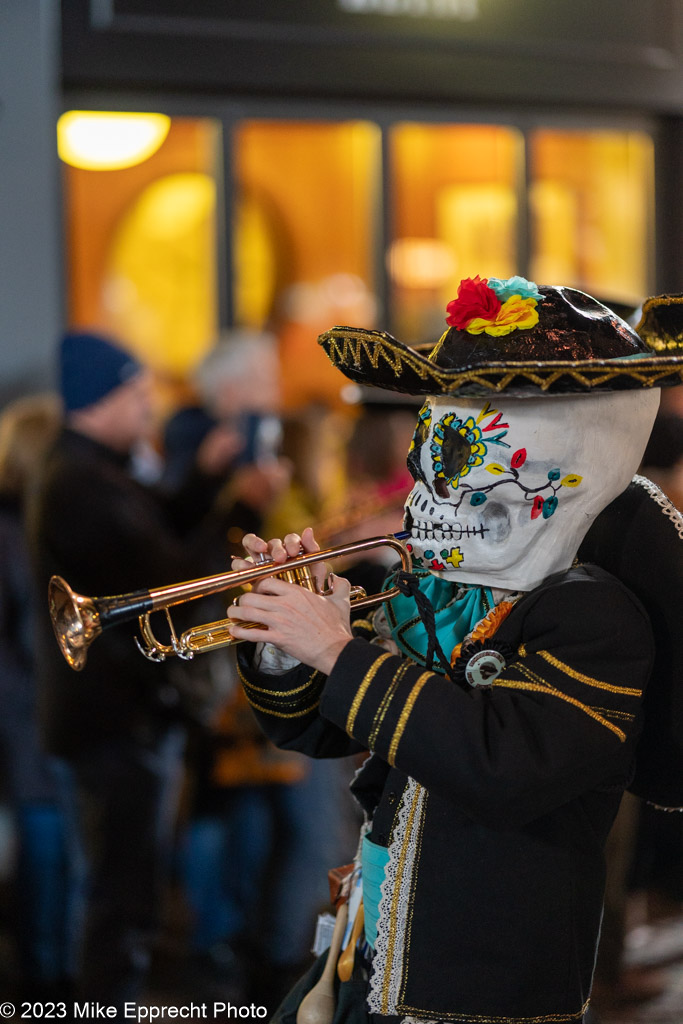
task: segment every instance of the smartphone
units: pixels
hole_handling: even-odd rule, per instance
[[[256,464],[271,460],[279,455],[282,441],[282,427],[280,419],[276,415],[251,412],[247,412],[240,418],[239,428],[244,440],[244,447],[235,460],[236,465]]]

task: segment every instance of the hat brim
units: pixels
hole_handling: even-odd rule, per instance
[[[683,294],[660,294],[646,299],[642,306],[641,317],[635,329],[636,333],[655,353],[679,355],[683,352],[683,333],[682,328]]]
[[[385,332],[339,326],[320,335],[318,341],[332,363],[348,377],[358,383],[415,395],[454,395],[478,397],[504,392],[512,397],[521,397],[618,391],[648,387],[660,388],[683,383],[683,349],[673,354],[657,354],[593,360],[513,361],[490,362],[482,365],[463,365],[445,368],[429,360],[427,347],[411,348]]]

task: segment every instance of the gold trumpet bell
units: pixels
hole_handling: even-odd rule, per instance
[[[77,594],[61,576],[53,576],[49,582],[48,595],[49,610],[55,635],[61,651],[69,665],[75,670],[80,671],[86,663],[88,647],[102,631],[99,614],[94,599]]]

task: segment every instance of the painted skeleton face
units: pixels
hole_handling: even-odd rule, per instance
[[[498,397],[495,401],[441,397],[427,399],[421,411],[407,460],[415,484],[405,503],[405,523],[411,534],[409,546],[416,566],[462,582],[529,591],[551,573],[567,569],[592,521],[603,508],[627,486],[642,457],[659,402],[658,389],[594,395],[527,399]]]

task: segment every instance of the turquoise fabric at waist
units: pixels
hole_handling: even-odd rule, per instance
[[[389,853],[387,849],[370,841],[369,836],[364,836],[361,853],[362,871],[365,937],[368,944],[374,949],[377,936],[377,930],[381,892],[380,887],[385,875],[386,868],[389,862]]]

